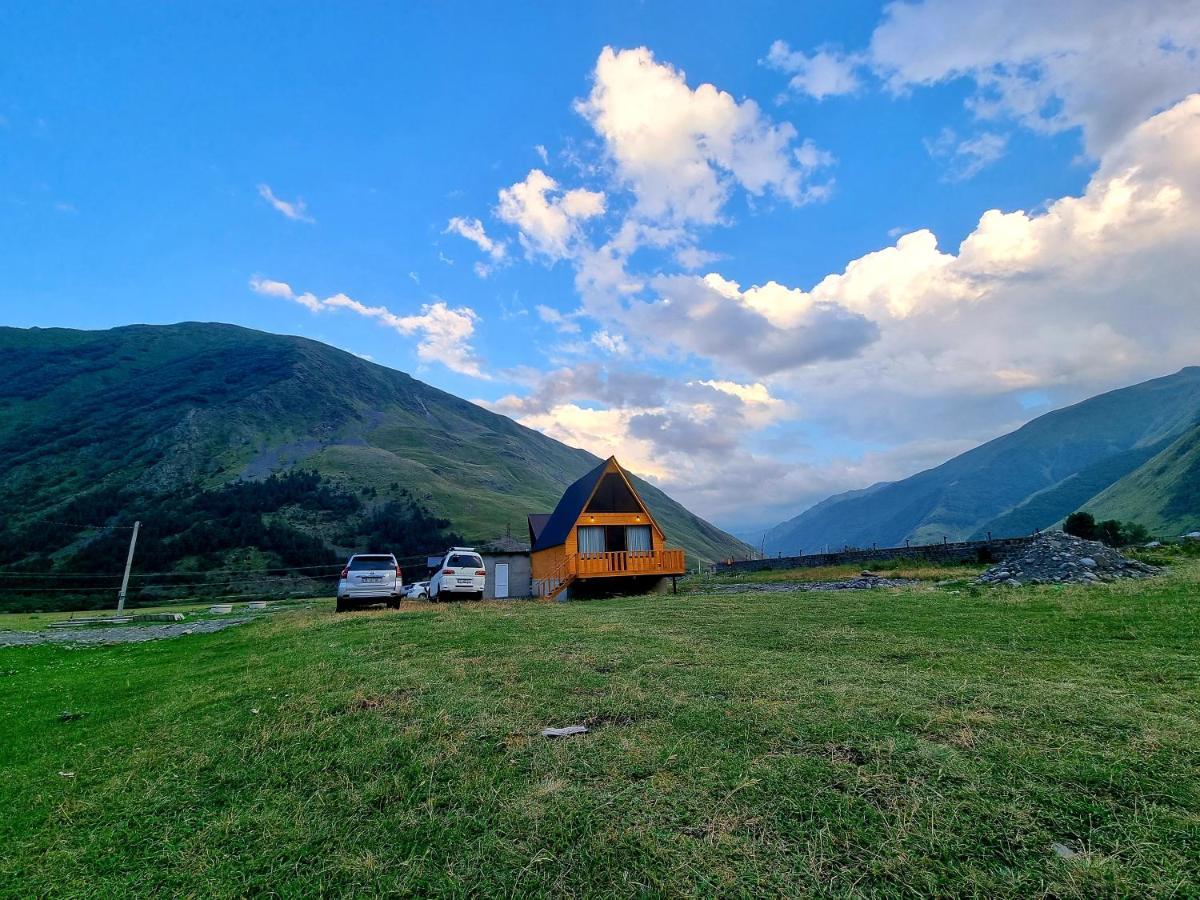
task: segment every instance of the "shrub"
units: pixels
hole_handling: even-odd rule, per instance
[[[1097,528],[1094,516],[1090,513],[1078,511],[1067,516],[1064,525],[1064,531],[1068,534],[1088,540],[1095,540]]]

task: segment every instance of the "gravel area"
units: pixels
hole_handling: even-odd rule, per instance
[[[705,586],[705,590],[720,593],[776,593],[851,590],[865,590],[884,587],[904,587],[919,584],[915,579],[897,579],[861,577],[849,580],[835,581],[784,582],[730,584]]]
[[[980,583],[1019,586],[1026,584],[1087,583],[1110,582],[1122,579],[1142,579],[1159,574],[1161,569],[1126,557],[1117,550],[1099,542],[1086,540],[1059,532],[1045,532],[1029,545],[1024,552],[990,568],[978,578]]]
[[[0,647],[33,645],[45,643],[60,643],[93,645],[151,641],[168,639],[190,634],[211,633],[251,621],[253,617],[236,618],[155,625],[129,626],[105,626],[47,629],[35,632],[0,631]]]

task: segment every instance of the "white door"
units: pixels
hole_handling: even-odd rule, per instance
[[[496,598],[507,598],[509,594],[509,564],[495,564],[494,575],[494,594]]]

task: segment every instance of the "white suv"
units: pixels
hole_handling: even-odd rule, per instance
[[[353,606],[384,602],[393,609],[399,609],[402,591],[402,580],[400,568],[393,554],[358,554],[351,557],[342,571],[338,585],[336,607],[338,612],[346,611]]]
[[[474,548],[452,547],[445,556],[439,569],[429,582],[428,593],[432,602],[466,599],[480,600],[483,596],[487,571],[481,558]]]

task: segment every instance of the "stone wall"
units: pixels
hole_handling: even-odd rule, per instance
[[[732,574],[775,569],[809,568],[843,564],[868,564],[872,562],[905,558],[949,562],[995,562],[1006,558],[1026,547],[1036,536],[1019,537],[977,541],[955,542],[887,548],[849,549],[836,552],[796,556],[719,562],[710,567],[714,574]]]

